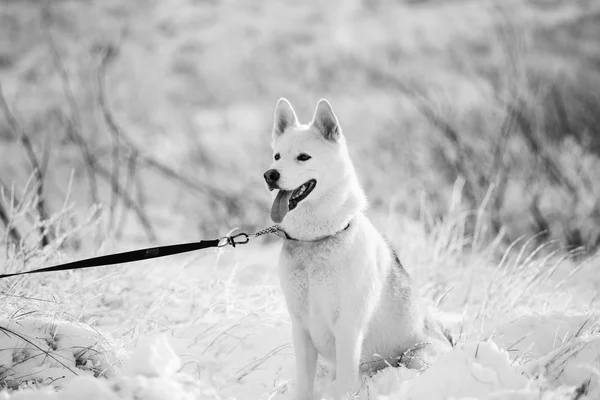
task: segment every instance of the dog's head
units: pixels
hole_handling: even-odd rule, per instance
[[[278,190],[271,209],[271,217],[274,222],[280,223],[288,212],[301,205],[315,203],[333,187],[337,187],[346,176],[351,165],[342,131],[337,118],[329,102],[323,99],[318,102],[312,122],[307,125],[300,125],[291,104],[283,98],[278,101],[275,112],[272,145],[273,153],[273,162],[269,170],[263,174],[269,190]]]

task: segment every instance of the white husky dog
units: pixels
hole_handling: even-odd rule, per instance
[[[357,179],[338,120],[327,100],[319,100],[312,123],[300,125],[290,103],[282,97],[276,105],[272,146],[274,154],[274,162],[264,176],[270,190],[278,190],[271,209],[271,218],[277,224],[285,238],[280,257],[280,278],[292,324],[297,373],[297,399],[312,399],[316,365],[318,353],[332,365],[336,398],[344,398],[360,390],[361,374],[375,371],[389,364],[396,365],[401,363],[412,368],[421,368],[452,345],[440,325],[433,320],[412,289],[410,278],[393,250],[365,216],[366,197]]]

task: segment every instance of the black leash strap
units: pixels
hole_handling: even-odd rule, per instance
[[[248,243],[250,239],[263,235],[277,232],[277,228],[270,227],[253,234],[240,233],[232,236],[227,236],[212,240],[204,240],[196,242],[149,248],[96,257],[39,269],[8,274],[0,274],[0,279],[16,276],[45,272],[61,271],[112,265],[156,258],[198,250],[213,247],[217,248],[229,245],[233,247],[239,244],[244,244]]]

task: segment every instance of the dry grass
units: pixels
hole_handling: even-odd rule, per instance
[[[432,215],[443,218],[456,179],[465,179],[464,205],[471,210],[486,202],[491,222],[488,240],[504,229],[504,247],[520,237],[540,234],[538,244],[557,239],[557,245],[573,249],[584,245],[593,250],[598,240],[598,189],[593,173],[599,168],[597,130],[599,75],[594,63],[597,5],[559,1],[550,6],[528,0],[505,2],[428,2],[417,5],[395,1],[291,4],[200,4],[187,0],[178,0],[175,6],[146,7],[137,2],[92,2],[89,10],[75,4],[54,3],[49,14],[30,2],[12,3],[3,10],[3,25],[17,41],[3,42],[9,62],[2,75],[8,102],[27,131],[38,154],[50,143],[48,176],[48,208],[57,210],[72,167],[85,166],[70,133],[76,127],[100,166],[122,171],[121,184],[151,217],[159,241],[205,234],[213,235],[237,225],[257,229],[267,222],[261,175],[269,158],[268,135],[274,103],[279,96],[290,97],[303,121],[311,117],[316,99],[328,96],[339,114],[374,209],[383,212],[392,206],[417,219],[421,206],[414,193],[428,192]],[[127,181],[129,150],[123,149],[120,169],[113,164],[116,120],[120,137],[170,172],[192,177],[197,190],[145,165],[135,186]],[[11,163],[21,152],[13,133],[2,127],[4,169],[21,189],[29,173]],[[74,194],[81,214],[88,210],[90,191],[84,168],[75,175]],[[124,220],[125,241],[141,242],[144,229],[133,215]],[[106,49],[112,49],[110,67],[103,72],[103,107],[98,102],[97,76]],[[99,201],[117,209],[109,183],[98,177]],[[47,32],[25,28],[44,17],[55,46],[54,57],[47,53]],[[283,28],[277,20],[291,14],[297,16]],[[69,78],[70,93],[64,94],[64,72]],[[64,68],[53,67],[58,52]],[[113,218],[100,227],[102,237]],[[102,116],[109,107],[114,115],[107,119]]]

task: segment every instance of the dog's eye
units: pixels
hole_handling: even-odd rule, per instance
[[[309,154],[301,153],[297,158],[298,161],[306,161],[312,158],[310,157],[312,156],[307,155]]]
[[[277,160],[281,159],[280,158],[280,154],[278,153],[274,155],[274,159]]]

